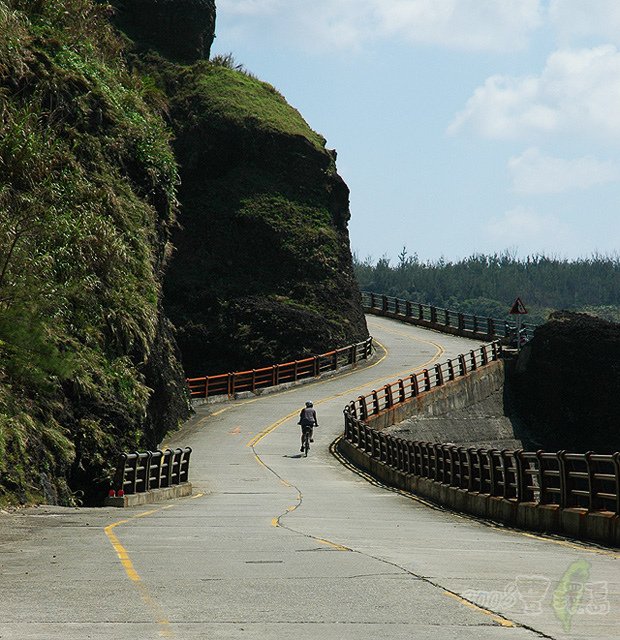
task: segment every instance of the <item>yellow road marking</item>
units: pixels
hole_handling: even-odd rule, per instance
[[[134,519],[145,517],[164,509],[170,508],[175,505],[169,505],[158,509],[142,512],[130,518],[120,520],[104,527],[104,531],[116,553],[124,569],[127,576],[137,588],[142,600],[150,609],[156,621],[160,628],[159,633],[160,637],[173,637],[174,634],[169,621],[159,604],[151,596],[135,568],[127,550],[122,544],[114,532],[115,528]]]
[[[192,496],[191,499],[195,499],[203,497],[205,494],[203,491]]]
[[[445,590],[444,589],[443,594],[448,597],[452,598],[461,604],[471,609],[489,617],[495,622],[503,627],[513,628],[517,626],[514,622],[498,614],[477,605],[470,601],[465,599],[453,592]]]
[[[321,544],[332,547],[336,550],[341,551],[348,552],[353,551],[349,548],[344,546],[330,541],[322,538],[313,537],[314,540]]]

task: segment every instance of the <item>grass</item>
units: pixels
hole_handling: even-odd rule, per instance
[[[299,112],[286,102],[284,98],[273,86],[237,69],[231,69],[221,65],[209,65],[204,68],[200,84],[209,97],[209,108],[213,115],[237,122],[240,127],[250,126],[303,137],[320,149],[325,148],[325,139],[310,128]]]

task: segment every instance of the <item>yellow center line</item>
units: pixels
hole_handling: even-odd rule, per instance
[[[170,623],[158,602],[152,597],[135,568],[128,551],[122,544],[113,530],[117,527],[127,523],[135,519],[146,517],[153,514],[173,507],[175,505],[167,505],[167,506],[139,513],[131,517],[117,521],[104,527],[104,532],[113,547],[128,578],[136,587],[142,600],[151,611],[159,628],[159,637],[173,637],[174,633]]]
[[[496,623],[504,627],[513,628],[517,626],[514,622],[496,613],[477,605],[453,592],[444,589],[443,595],[454,599],[462,605],[489,617]]]

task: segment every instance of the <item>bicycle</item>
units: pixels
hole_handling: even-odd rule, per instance
[[[303,428],[302,437],[302,446],[304,457],[308,457],[308,452],[310,448],[310,438],[311,428]]]

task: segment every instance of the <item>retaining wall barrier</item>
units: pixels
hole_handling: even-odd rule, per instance
[[[230,398],[241,392],[250,392],[255,393],[265,388],[272,387],[287,383],[293,383],[304,379],[320,377],[324,373],[334,371],[347,366],[353,366],[359,361],[368,359],[372,353],[372,338],[368,337],[365,341],[311,357],[252,370],[205,376],[187,379],[190,392],[192,398],[207,398],[224,394]]]
[[[609,454],[557,452],[488,449],[406,440],[384,433],[382,429],[400,422],[433,402],[433,395],[440,401],[471,386],[471,381],[500,365],[505,348],[499,340],[427,369],[407,376],[350,402],[344,409],[345,431],[338,448],[351,462],[388,484],[402,488],[454,509],[492,520],[527,529],[620,545],[620,452]],[[401,303],[381,297],[379,312],[401,316]],[[411,302],[403,308],[412,317],[416,315]],[[463,331],[474,332],[472,325]],[[461,327],[468,325],[463,319]]]
[[[365,312],[397,319],[414,325],[432,329],[447,333],[489,341],[499,339],[506,344],[517,340],[516,332],[517,328],[516,323],[504,320],[462,313],[442,308],[410,301],[406,301],[395,297],[369,292],[362,292],[362,302]],[[531,339],[534,326],[522,322],[521,327],[520,340],[525,341]]]
[[[188,447],[182,448],[120,454],[117,464],[116,471],[108,497],[104,503],[108,506],[132,506],[165,500],[174,497],[179,497],[191,494],[192,487],[189,481],[189,468],[192,449]]]

